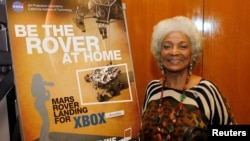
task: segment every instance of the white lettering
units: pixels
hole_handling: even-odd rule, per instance
[[[231,129],[228,131],[220,131],[217,129],[212,129],[212,136],[246,136],[247,135],[246,131],[234,131]]]
[[[37,26],[35,25],[27,25],[27,29],[24,25],[15,25],[15,33],[16,37],[23,37],[27,36],[32,37],[36,37],[38,36],[37,31]]]
[[[70,52],[70,49],[72,49],[72,52],[83,52],[87,50],[90,51],[99,51],[100,49],[98,42],[98,38],[97,38],[93,36],[85,36],[86,42],[84,42],[84,36],[77,36],[75,37],[66,37],[65,41],[63,38],[64,37],[46,37],[42,40],[38,38],[32,37],[28,37],[26,38],[27,50],[28,54],[32,54],[33,53],[33,49],[36,49],[37,52],[41,54],[43,51],[47,53],[53,53],[57,52],[60,48],[66,53],[66,52]]]
[[[120,50],[116,50],[112,51],[104,51],[88,52],[84,52],[84,58],[85,62],[92,61],[100,61],[105,60],[103,61],[112,60],[121,60],[121,54]]]

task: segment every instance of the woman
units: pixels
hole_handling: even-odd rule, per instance
[[[147,85],[142,114],[142,124],[140,136],[140,140],[145,141],[181,141],[190,138],[194,138],[194,140],[201,140],[203,141],[207,139],[206,130],[209,125],[225,125],[236,124],[229,107],[216,85],[212,82],[192,73],[192,71],[202,55],[202,37],[191,19],[181,16],[171,18],[160,21],[154,28],[152,38],[151,51],[159,67],[163,74],[163,77],[158,80],[153,80]]]

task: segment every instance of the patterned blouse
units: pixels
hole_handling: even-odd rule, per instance
[[[166,87],[162,88],[160,80],[153,80],[147,85],[146,93],[142,110],[142,115],[141,140],[145,141],[148,140],[156,140],[157,136],[156,135],[160,132],[164,136],[171,135],[172,138],[177,138],[174,140],[181,140],[185,129],[190,126],[197,126],[201,128],[206,128],[210,125],[226,125],[237,124],[230,110],[230,108],[226,100],[222,95],[216,85],[210,81],[203,78],[198,84],[186,90],[185,91],[186,98],[181,102],[180,97],[184,91]],[[157,116],[157,109],[162,90],[163,90],[163,115],[160,117],[164,119],[161,120],[162,124],[160,125],[155,124],[154,121]],[[184,107],[180,116],[175,119],[173,115],[175,115],[176,107],[181,103],[182,103]],[[176,129],[170,134],[170,128],[172,125]],[[174,120],[174,123],[171,122]]]

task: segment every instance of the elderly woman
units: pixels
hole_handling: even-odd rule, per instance
[[[160,21],[154,28],[152,38],[151,51],[163,75],[163,77],[159,79],[153,80],[147,86],[145,95],[144,104],[142,108],[142,123],[140,135],[140,141],[170,141],[195,140],[201,140],[203,141],[207,139],[206,130],[209,125],[225,125],[236,124],[228,105],[218,88],[214,83],[200,76],[192,74],[193,69],[201,57],[202,53],[202,36],[191,19],[181,16],[178,16]]]

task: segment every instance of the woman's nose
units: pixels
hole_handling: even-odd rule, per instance
[[[176,45],[175,44],[171,50],[171,54],[175,55],[180,53],[179,50],[178,46]]]

